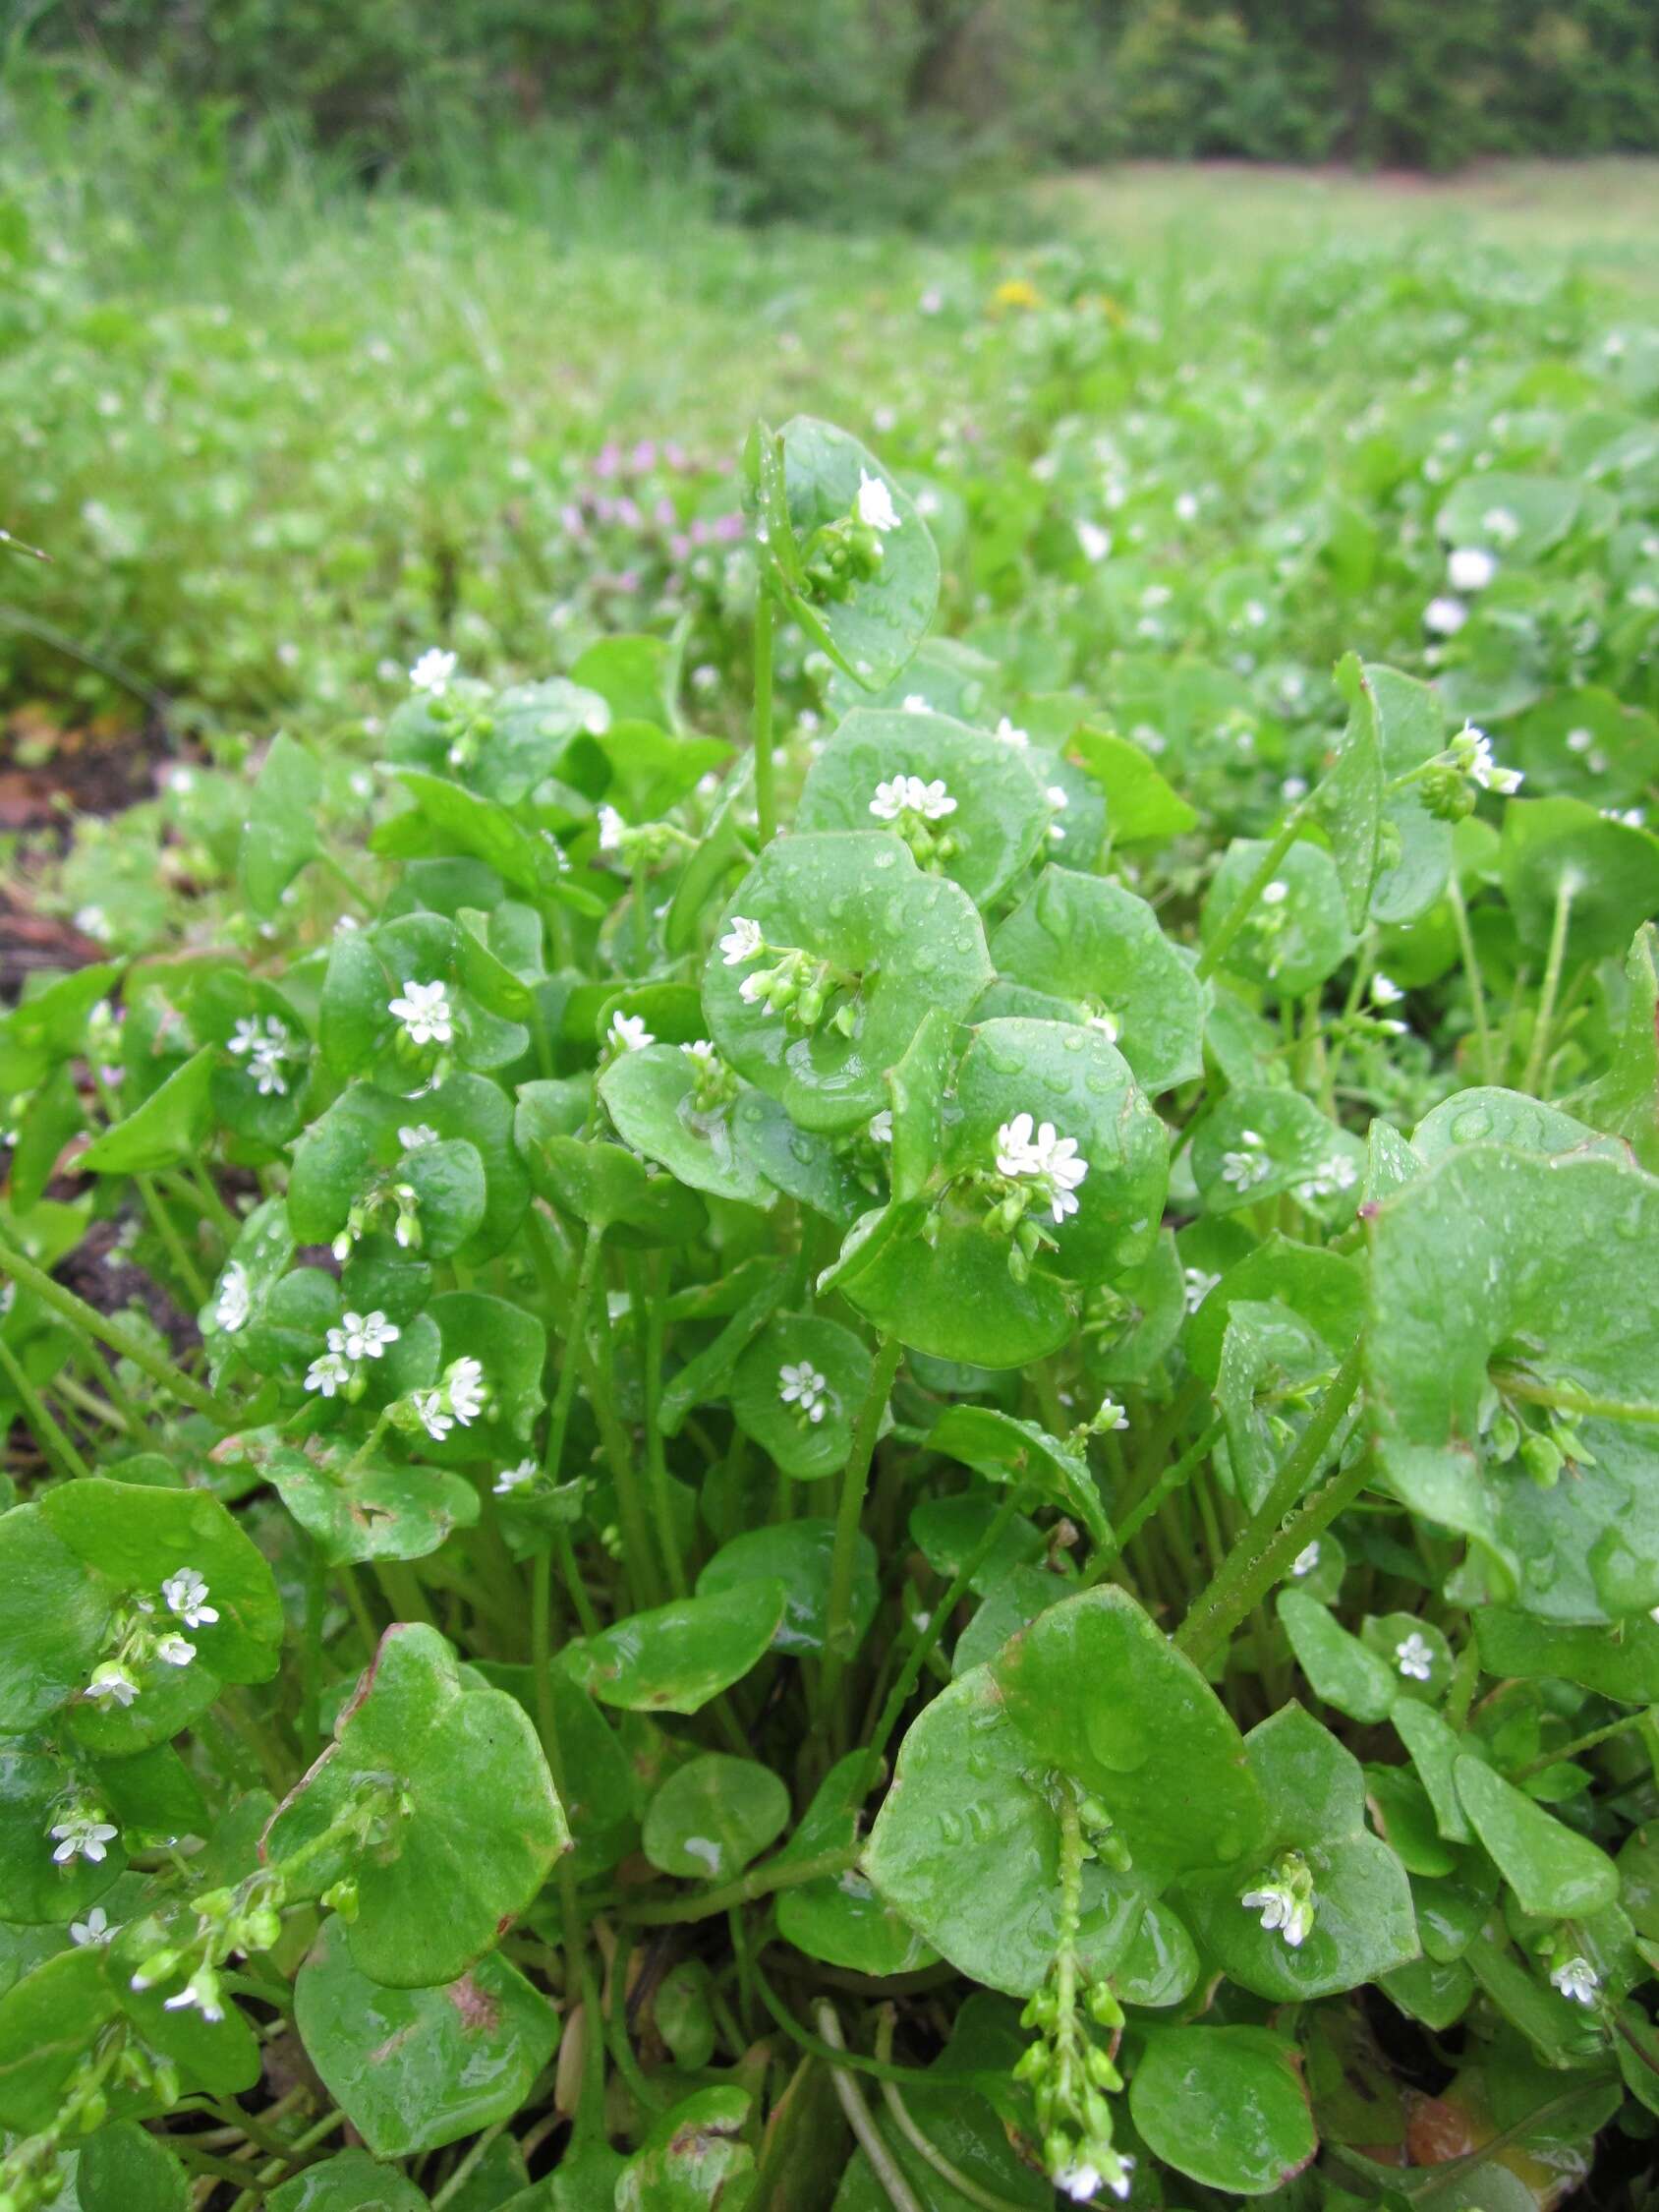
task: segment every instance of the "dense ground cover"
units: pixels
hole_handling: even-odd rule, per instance
[[[156,795],[18,850],[20,889],[101,958],[37,973],[0,1030],[11,1163],[0,1226],[0,1406],[16,1420],[0,1535],[0,2202],[315,2212],[1040,2205],[1054,2200],[1544,2206],[1585,2176],[1597,2205],[1648,2202],[1659,2054],[1652,2023],[1659,1375],[1659,843],[1645,825],[1659,774],[1659,317],[1608,176],[1430,218],[1228,181],[1229,207],[1139,177],[1091,190],[1020,247],[723,234],[634,179],[527,181],[518,213],[331,202],[313,172],[259,198],[187,190],[201,149],[123,143],[113,114],[102,171],[11,154],[0,204],[0,471],[13,534],[0,635],[14,749],[141,702]]]

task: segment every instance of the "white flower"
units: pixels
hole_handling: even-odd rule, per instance
[[[1549,1977],[1552,1986],[1567,2000],[1587,2007],[1593,2006],[1600,1987],[1600,1977],[1589,1961],[1581,1955],[1575,1955],[1554,1968]]]
[[[130,1707],[141,1692],[139,1683],[118,1663],[109,1661],[95,1668],[83,1697],[102,1708],[112,1704],[123,1709]]]
[[[235,1333],[247,1323],[251,1312],[251,1289],[247,1271],[241,1263],[232,1261],[220,1279],[214,1310],[214,1325],[228,1333]]]
[[[177,1614],[187,1628],[200,1628],[203,1621],[214,1621],[219,1617],[217,1608],[207,1603],[207,1586],[195,1567],[181,1567],[177,1574],[168,1576],[160,1588],[169,1612]]]
[[[492,1486],[494,1494],[507,1495],[535,1478],[539,1472],[539,1465],[533,1458],[527,1457],[514,1466],[503,1470],[497,1477]]]
[[[1483,532],[1502,546],[1512,545],[1519,535],[1520,523],[1511,510],[1502,506],[1495,506],[1484,513],[1480,521]]]
[[[725,965],[741,964],[756,957],[762,950],[764,939],[759,923],[746,917],[734,916],[728,931],[718,942]]]
[[[1275,879],[1266,885],[1261,895],[1262,903],[1271,907],[1283,904],[1288,897],[1288,885],[1285,880]]]
[[[1483,788],[1510,796],[1518,789],[1523,781],[1523,772],[1502,768],[1495,762],[1489,738],[1485,732],[1471,724],[1466,724],[1452,743],[1451,750],[1455,758],[1471,780]]]
[[[872,1117],[868,1125],[867,1134],[871,1141],[880,1144],[890,1144],[892,1140],[892,1114],[890,1109],[883,1109]]]
[[[893,503],[889,490],[883,480],[872,477],[861,467],[856,508],[859,521],[879,534],[885,534],[900,527],[901,519]]]
[[[84,1921],[71,1922],[70,1933],[72,1943],[78,1947],[100,1945],[109,1942],[120,1929],[110,1926],[103,1906],[92,1906]]]
[[[620,850],[626,826],[621,815],[613,806],[602,804],[598,811],[599,837],[599,848],[602,851]]]
[[[1245,1193],[1267,1179],[1272,1171],[1272,1160],[1266,1153],[1264,1140],[1258,1133],[1247,1129],[1240,1133],[1240,1148],[1223,1152],[1220,1172],[1221,1180],[1239,1193]]]
[[[442,1441],[455,1425],[452,1416],[444,1410],[441,1392],[434,1390],[415,1390],[411,1395],[411,1404],[422,1425],[434,1440]]]
[[[1314,1925],[1314,1908],[1312,1898],[1298,1895],[1287,1882],[1272,1882],[1242,1893],[1239,1899],[1241,1907],[1248,1911],[1260,1911],[1263,1931],[1281,1933],[1286,1944],[1292,1949],[1299,1949]]]
[[[1467,547],[1454,550],[1448,557],[1448,578],[1455,593],[1477,593],[1486,588],[1496,575],[1499,563],[1495,555],[1483,547]]]
[[[1044,1184],[1054,1222],[1058,1223],[1079,1209],[1072,1193],[1088,1174],[1088,1162],[1077,1155],[1077,1139],[1059,1136],[1054,1124],[1046,1121],[1034,1130],[1034,1117],[1023,1112],[998,1130],[996,1163],[999,1174],[1014,1179],[1027,1179]]]
[[[409,670],[409,680],[416,690],[429,693],[435,697],[443,695],[456,669],[458,657],[452,652],[431,648],[423,654]]]
[[[1292,1576],[1299,1579],[1311,1574],[1318,1566],[1321,1554],[1320,1540],[1315,1539],[1302,1548],[1290,1566]]]
[[[165,1663],[179,1667],[188,1666],[196,1658],[196,1647],[176,1632],[165,1635],[158,1640],[155,1649],[156,1657]]]
[[[1126,1410],[1108,1394],[1103,1400],[1092,1426],[1098,1432],[1128,1429],[1129,1424]]]
[[[705,1067],[714,1067],[717,1062],[718,1056],[713,1043],[706,1038],[680,1044],[681,1052],[698,1064]]]
[[[1432,1676],[1434,1658],[1432,1648],[1420,1633],[1413,1631],[1394,1648],[1399,1673],[1403,1677],[1426,1682]]]
[[[429,1125],[419,1123],[400,1127],[397,1133],[399,1144],[404,1152],[411,1152],[439,1141],[439,1134]]]
[[[924,694],[908,694],[902,701],[902,711],[913,714],[928,713],[932,712],[931,703]]]
[[[49,1830],[49,1835],[58,1844],[52,1855],[56,1863],[67,1864],[79,1855],[91,1863],[101,1863],[107,1855],[107,1845],[116,1840],[118,1834],[116,1827],[101,1819],[96,1811],[75,1812]]]
[[[1188,1266],[1183,1269],[1183,1300],[1188,1313],[1195,1312],[1221,1279],[1220,1275],[1195,1266]]]
[[[1098,564],[1111,553],[1113,541],[1111,531],[1085,518],[1075,523],[1075,532],[1081,550],[1088,562]]]
[[[1031,741],[1028,731],[1013,725],[1008,716],[1002,715],[994,733],[1001,742],[1018,749],[1027,749]]]
[[[336,1352],[328,1351],[312,1362],[304,1378],[304,1388],[309,1391],[317,1391],[326,1399],[331,1399],[353,1377],[350,1364]]]
[[[389,1345],[399,1339],[401,1332],[381,1310],[375,1310],[365,1315],[349,1310],[343,1314],[341,1327],[328,1331],[328,1347],[354,1361],[381,1358]]]
[[[1183,522],[1191,522],[1197,519],[1200,509],[1199,501],[1196,495],[1189,491],[1179,494],[1174,502],[1174,511],[1177,518]]]
[[[455,1417],[463,1426],[468,1426],[484,1409],[486,1395],[484,1383],[484,1368],[478,1360],[470,1357],[456,1361],[446,1373],[446,1389],[449,1406]]]
[[[957,802],[948,792],[942,778],[925,783],[920,777],[901,774],[889,781],[878,784],[875,795],[869,803],[869,812],[881,820],[893,821],[906,811],[917,813],[929,821],[942,819],[956,811]]]
[[[1120,1028],[1116,1018],[1106,1010],[1088,1018],[1086,1025],[1105,1037],[1108,1043],[1116,1045],[1119,1040]]]
[[[164,2001],[164,2008],[171,2010],[186,2008],[199,2008],[206,2021],[216,2023],[224,2019],[224,2010],[219,1999],[217,1978],[209,1967],[201,1967],[191,1979],[182,1990]]]
[[[767,997],[771,987],[771,979],[765,971],[745,976],[739,987],[739,995],[743,1003],[752,1005]],[[773,1011],[769,998],[766,1012]]]
[[[405,979],[402,996],[389,1002],[388,1012],[402,1022],[409,1040],[418,1047],[433,1042],[448,1044],[453,1038],[453,1016],[448,1000],[446,984],[441,980],[426,983]]]
[[[778,1373],[778,1396],[785,1405],[794,1404],[815,1426],[823,1421],[827,1409],[824,1395],[827,1389],[827,1378],[806,1361],[795,1364],[786,1363],[780,1366]]]
[[[1451,636],[1462,627],[1467,618],[1467,609],[1461,601],[1450,595],[1441,595],[1431,600],[1424,611],[1422,619],[1425,627],[1436,634]]]
[[[98,904],[86,904],[78,909],[74,916],[75,926],[86,936],[101,940],[108,936],[108,923],[105,910]]]
[[[260,1024],[257,1018],[243,1018],[236,1020],[227,1049],[234,1055],[240,1056],[251,1054],[257,1050],[262,1040]]]
[[[1387,1007],[1401,1003],[1405,995],[1404,991],[1386,974],[1379,971],[1371,978],[1370,995],[1376,1005]]]
[[[1063,2166],[1051,2177],[1055,2186],[1074,2202],[1089,2203],[1093,2201],[1103,2184],[1104,2178],[1098,2169],[1085,2162]]]
[[[618,1013],[612,1016],[606,1042],[614,1052],[620,1053],[647,1048],[656,1041],[643,1017]]]

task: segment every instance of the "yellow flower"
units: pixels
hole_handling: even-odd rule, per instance
[[[1014,309],[1032,310],[1039,305],[1039,295],[1034,285],[1026,278],[1010,278],[1000,284],[992,296],[992,311],[1000,315]]]

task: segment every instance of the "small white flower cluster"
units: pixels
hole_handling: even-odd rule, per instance
[[[1280,1933],[1288,1949],[1299,1949],[1313,1929],[1316,1913],[1311,1872],[1300,1852],[1288,1851],[1280,1856],[1269,1880],[1241,1893],[1238,1903],[1246,1911],[1259,1912],[1264,1931]]]
[[[56,1864],[67,1865],[79,1857],[92,1864],[101,1864],[106,1857],[109,1844],[118,1841],[119,1830],[104,1818],[103,1808],[82,1802],[67,1809],[63,1818],[49,1829],[48,1834],[55,1845],[51,1856]]]
[[[643,1017],[616,1012],[612,1017],[606,1034],[605,1044],[610,1055],[617,1056],[649,1047],[657,1041]]]
[[[1358,1180],[1358,1167],[1349,1155],[1336,1154],[1324,1161],[1309,1176],[1294,1185],[1292,1194],[1303,1206],[1310,1206],[1339,1195],[1352,1189]]]
[[[796,1406],[800,1416],[814,1426],[822,1424],[829,1406],[827,1377],[806,1360],[796,1363],[783,1363],[778,1369],[778,1395],[783,1404]]]
[[[1423,1682],[1429,1681],[1433,1673],[1434,1652],[1428,1641],[1418,1631],[1412,1631],[1394,1648],[1398,1670],[1402,1677]]]
[[[133,1614],[118,1617],[119,1645],[115,1656],[95,1665],[81,1698],[101,1710],[129,1708],[141,1693],[140,1668],[152,1659],[178,1668],[190,1665],[198,1650],[174,1625],[157,1632],[148,1625],[156,1609],[149,1600],[138,1599]],[[220,1612],[208,1602],[208,1586],[199,1570],[186,1566],[164,1580],[159,1588],[162,1603],[174,1621],[194,1630],[218,1621]]]
[[[258,1096],[287,1096],[288,1082],[284,1073],[285,1064],[297,1055],[292,1034],[281,1020],[273,1016],[267,1016],[261,1024],[257,1017],[237,1019],[228,1048],[234,1056],[247,1058],[249,1074],[254,1077]]]
[[[1241,1130],[1238,1148],[1224,1150],[1220,1170],[1221,1180],[1241,1194],[1255,1189],[1271,1175],[1273,1163],[1266,1149],[1265,1139],[1254,1129]]]
[[[1104,2186],[1119,2200],[1125,2200],[1129,2193],[1136,2161],[1132,2155],[1118,2153],[1116,2172],[1109,2175],[1086,2161],[1067,2164],[1055,2171],[1050,2177],[1055,2186],[1075,2203],[1093,2203]]]
[[[956,811],[958,802],[948,792],[942,778],[926,783],[919,777],[900,773],[889,781],[878,783],[875,795],[869,802],[869,812],[879,820],[896,822],[908,812],[930,822],[945,818]]]
[[[458,666],[456,653],[431,647],[418,659],[408,671],[410,683],[415,690],[435,697],[443,697]]]
[[[481,1361],[465,1356],[450,1365],[439,1387],[412,1392],[409,1403],[418,1423],[434,1441],[442,1441],[457,1424],[466,1428],[484,1410],[488,1398]]]
[[[855,511],[860,522],[880,535],[885,535],[898,529],[902,521],[885,480],[872,477],[861,468],[860,483],[855,502]]]
[[[1580,1954],[1575,1954],[1563,1960],[1554,1967],[1549,1977],[1552,1986],[1568,2001],[1588,2008],[1594,2005],[1600,1989],[1600,1976],[1590,1961]]]
[[[727,933],[718,941],[724,963],[728,966],[740,965],[759,956],[766,946],[760,924],[748,917],[734,916]]]
[[[541,1471],[535,1458],[527,1457],[515,1465],[502,1471],[497,1477],[492,1486],[494,1494],[502,1496],[510,1495],[535,1479]]]
[[[219,1280],[213,1314],[215,1326],[226,1333],[236,1333],[245,1326],[252,1313],[252,1287],[246,1268],[241,1262],[233,1261],[228,1264]]]
[[[441,979],[427,983],[405,978],[400,996],[388,1002],[388,1011],[403,1026],[404,1033],[411,1045],[422,1049],[432,1043],[447,1045],[453,1041],[453,1010],[449,1002],[447,986]]]
[[[1195,1313],[1221,1279],[1220,1274],[1194,1266],[1186,1266],[1183,1270],[1183,1302],[1188,1314]]]
[[[1088,1162],[1078,1155],[1077,1139],[1059,1136],[1053,1122],[1035,1125],[1033,1115],[1024,1111],[998,1129],[996,1144],[996,1171],[1009,1181],[1034,1183],[1057,1225],[1079,1210],[1074,1193],[1088,1174]]]
[[[1518,790],[1523,781],[1523,771],[1502,768],[1495,762],[1489,736],[1472,724],[1465,724],[1449,748],[1455,764],[1480,787],[1507,796]]]
[[[327,1350],[311,1364],[304,1378],[304,1388],[330,1399],[358,1379],[361,1363],[382,1358],[388,1346],[398,1340],[402,1332],[377,1309],[365,1315],[348,1310],[342,1316],[341,1324],[328,1329],[326,1337]]]
[[[1448,556],[1448,580],[1455,594],[1478,594],[1493,582],[1499,567],[1497,556],[1484,547],[1470,546],[1454,549]]]

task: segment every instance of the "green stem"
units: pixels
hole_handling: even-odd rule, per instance
[[[473,2143],[444,2183],[430,2198],[431,2212],[438,2212],[456,2196],[488,2150],[510,2123],[503,2119],[483,2131]]]
[[[1296,838],[1304,817],[1304,807],[1299,805],[1290,811],[1246,886],[1199,957],[1195,972],[1200,981],[1206,979],[1220,967],[1228,951],[1250,917],[1259,901]]]
[[[169,1255],[195,1306],[200,1307],[207,1302],[208,1286],[196,1265],[152,1179],[144,1175],[135,1175],[133,1180],[146,1213]]]
[[[881,2084],[884,2106],[902,2136],[950,2188],[984,2212],[1020,2212],[1020,2208],[1007,2198],[984,2189],[950,2161],[914,2120],[895,2081],[886,2080]],[[889,2003],[882,2008],[876,2042],[877,2059],[890,2061],[895,2014]]]
[[[62,1472],[72,1478],[87,1478],[92,1471],[49,1410],[29,1379],[23,1366],[4,1339],[0,1337],[0,1368],[16,1393],[26,1421],[49,1457],[57,1462]]]
[[[921,2202],[913,2192],[866,2102],[853,2074],[843,2065],[831,2064],[831,2081],[844,2116],[893,2212],[922,2212]],[[821,2036],[833,2053],[845,2055],[844,2040],[833,2005],[826,1998],[819,1999],[814,2013]]]
[[[859,1415],[842,1480],[833,1545],[826,1621],[825,1653],[820,1686],[819,1715],[832,1726],[843,1675],[857,1644],[851,1604],[861,1512],[880,1425],[903,1352],[895,1336],[885,1337],[876,1357],[870,1388]]]
[[[661,1904],[628,1905],[629,1920],[641,1926],[664,1926],[690,1923],[715,1916],[761,1897],[819,1879],[838,1875],[856,1863],[861,1847],[856,1844],[831,1848],[799,1859],[775,1858],[735,1880],[698,1895]]]
[[[1132,1541],[1166,1501],[1175,1493],[1213,1450],[1225,1427],[1219,1419],[1211,1424],[1192,1446],[1163,1473],[1128,1513],[1109,1543],[1099,1548],[1082,1580],[1083,1587],[1091,1587],[1101,1580],[1116,1555]]]
[[[858,1795],[862,1796],[874,1783],[886,1747],[936,1645],[962,1599],[1024,1502],[1024,1494],[1017,1484],[1010,1486],[979,1543],[965,1558],[939,1603],[932,1608],[926,1629],[917,1638],[887,1699],[866,1749]]]
[[[688,1594],[689,1584],[673,1514],[664,1447],[658,1417],[664,1338],[664,1323],[659,1266],[654,1263],[648,1286],[645,1261],[638,1252],[626,1254],[626,1271],[644,1396],[644,1429],[656,1526],[672,1595],[680,1598]]]
[[[104,1315],[31,1262],[14,1247],[0,1239],[0,1269],[84,1332],[104,1343],[167,1390],[222,1428],[234,1430],[242,1417],[111,1317]]]
[[[1470,994],[1471,1008],[1479,1048],[1483,1083],[1489,1086],[1496,1083],[1497,1077],[1484,985],[1459,880],[1455,865],[1448,879],[1448,897],[1452,906],[1465,979]]]
[[[555,1792],[567,1815],[571,1805],[567,1770],[557,1724],[552,1676],[551,1597],[550,1554],[544,1552],[537,1556],[532,1586],[532,1660],[538,1730]],[[575,2004],[582,1985],[584,1929],[571,1852],[564,1851],[556,1864],[566,1963],[565,1991],[567,2009]]]
[[[1275,1478],[1272,1486],[1223,1568],[1194,1601],[1173,1641],[1200,1666],[1218,1651],[1237,1624],[1250,1612],[1276,1577],[1267,1564],[1281,1555],[1286,1517],[1314,1478],[1359,1385],[1363,1339],[1356,1341],[1332,1379],[1299,1441]]]
[[[760,844],[765,845],[776,833],[775,769],[772,746],[772,635],[773,617],[771,598],[763,579],[758,591],[754,622],[754,773]]]
[[[576,1283],[566,1320],[566,1340],[550,1416],[543,1466],[543,1477],[550,1483],[557,1480],[579,1368],[602,1254],[602,1232],[590,1233],[583,1248]]]
[[[1578,885],[1571,871],[1564,870],[1558,885],[1543,985],[1528,1056],[1520,1088],[1537,1096],[1539,1082],[1543,1077],[1565,957],[1572,906]]]
[[[585,1353],[589,1389],[598,1426],[614,1484],[625,1547],[624,1566],[636,1605],[653,1606],[659,1601],[657,1568],[649,1519],[645,1510],[631,1441],[615,1409],[613,1352],[607,1297],[601,1275],[592,1304],[597,1344],[590,1348],[573,1338],[569,1349]]]
[[[1558,1748],[1542,1753],[1509,1777],[1517,1784],[1556,1764],[1570,1762],[1581,1754],[1645,1723],[1649,1717],[1649,1709],[1643,1708],[1585,1733]]]

